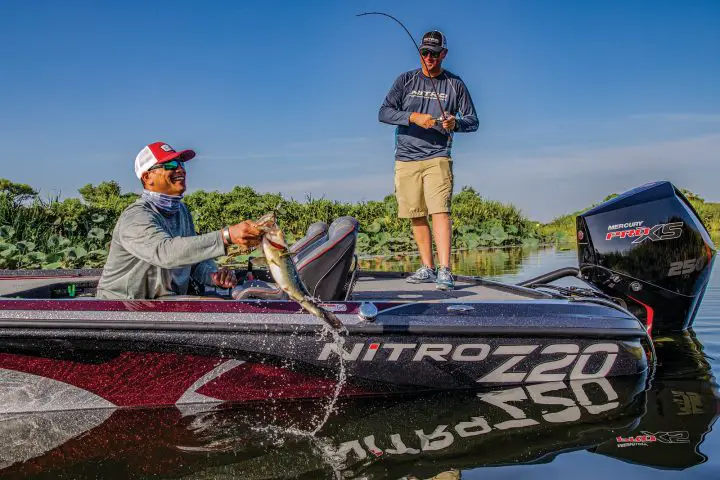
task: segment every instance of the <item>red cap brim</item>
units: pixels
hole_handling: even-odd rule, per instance
[[[189,149],[183,150],[179,152],[173,153],[164,159],[156,163],[160,163],[159,164],[168,162],[174,160],[178,159],[183,162],[188,161],[192,159],[196,156],[196,151]]]

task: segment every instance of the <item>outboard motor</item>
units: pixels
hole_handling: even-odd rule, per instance
[[[669,182],[655,182],[638,187],[593,208],[577,217],[578,257],[581,277],[608,295],[623,300],[631,312],[646,323],[648,330],[657,333],[681,331],[691,326],[707,285],[715,256],[716,249],[699,216],[685,196]]]

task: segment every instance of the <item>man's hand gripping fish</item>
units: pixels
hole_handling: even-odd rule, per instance
[[[269,213],[260,218],[256,223],[260,231],[264,233],[262,247],[270,272],[278,287],[292,299],[299,303],[304,309],[326,322],[335,329],[340,329],[344,326],[335,314],[321,307],[318,301],[309,294],[296,269],[295,264],[291,256],[283,233],[277,224],[274,213]]]

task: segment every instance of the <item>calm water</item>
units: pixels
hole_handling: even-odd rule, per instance
[[[119,411],[111,414],[100,411],[60,412],[1,418],[0,476],[50,478],[170,478],[441,479],[519,478],[653,478],[671,475],[698,478],[720,478],[720,432],[711,431],[720,410],[716,379],[720,365],[720,278],[716,268],[692,333],[655,339],[659,365],[648,392],[642,380],[605,382],[585,386],[563,383],[508,389],[502,402],[487,396],[453,393],[407,398],[341,401],[338,410],[314,438],[292,435],[289,428],[310,431],[324,415],[326,402],[263,404],[214,410],[145,409]],[[460,255],[455,260],[456,272],[487,276],[514,282],[560,267],[576,265],[575,251],[511,249]],[[413,259],[366,262],[364,267],[409,270],[416,266]],[[20,466],[13,458],[30,458]]]

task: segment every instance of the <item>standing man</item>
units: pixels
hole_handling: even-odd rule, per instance
[[[153,299],[176,295],[186,295],[191,277],[201,285],[230,288],[238,284],[233,270],[218,269],[212,258],[226,254],[226,247],[232,243],[247,247],[256,246],[263,236],[255,224],[247,220],[215,232],[197,236],[189,209],[181,201],[186,188],[186,174],[185,163],[196,156],[193,150],[176,151],[165,142],[155,142],[143,148],[135,159],[134,170],[143,187],[143,195],[122,212],[113,231],[109,254],[97,290],[97,299]]]
[[[395,161],[395,191],[399,209],[399,218],[411,218],[413,233],[423,265],[407,281],[411,283],[436,283],[436,288],[446,290],[455,288],[450,268],[450,257],[452,233],[450,216],[453,181],[451,150],[454,132],[475,132],[478,128],[478,118],[469,92],[460,77],[441,68],[448,51],[445,35],[438,31],[429,31],[423,37],[420,49],[421,68],[402,73],[395,81],[379,110],[379,121],[396,126]],[[428,215],[432,216],[433,231],[440,267],[435,273]]]

